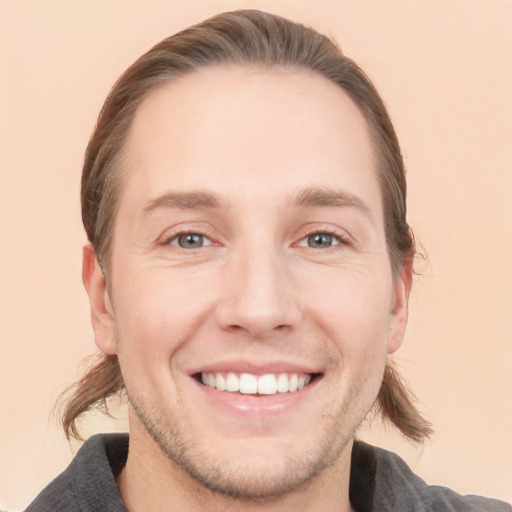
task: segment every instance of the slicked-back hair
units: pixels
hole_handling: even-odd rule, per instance
[[[386,241],[393,272],[396,278],[407,261],[413,259],[415,252],[414,237],[406,219],[406,184],[404,164],[396,134],[383,102],[370,80],[352,59],[346,57],[334,41],[310,28],[275,15],[253,10],[243,10],[218,15],[163,40],[138,59],[118,80],[107,97],[86,150],[81,183],[82,218],[89,240],[94,247],[108,287],[109,281],[111,245],[119,192],[123,182],[122,158],[128,132],[138,106],[159,85],[207,67],[218,65],[305,70],[323,76],[340,87],[358,107],[368,123],[377,155],[377,174],[383,199]],[[80,438],[76,419],[91,408],[106,408],[108,399],[123,392],[124,382],[116,355],[101,355],[79,382],[72,387],[61,421],[67,436]],[[414,398],[389,360],[375,407],[385,419],[394,424],[407,438],[420,442],[431,433],[430,425],[421,415],[414,404]]]

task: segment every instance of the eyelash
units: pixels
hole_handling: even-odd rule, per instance
[[[328,229],[320,229],[309,232],[302,237],[299,242],[293,245],[314,249],[325,251],[330,251],[337,250],[351,244],[348,236],[327,228]],[[162,245],[171,245],[184,250],[193,250],[211,246],[218,245],[208,234],[200,230],[181,230],[172,233],[165,238]],[[319,235],[326,235],[333,238],[337,243],[327,247],[312,247],[308,245],[308,238]],[[205,238],[208,242],[205,246],[203,242],[199,247],[193,247],[187,248],[179,246],[179,241],[180,237],[193,236],[195,235],[201,237],[204,243]]]
[[[197,236],[202,237],[203,241],[206,239],[210,242],[197,248],[198,249],[206,246],[217,245],[214,241],[212,241],[209,235],[199,230],[184,230],[171,233],[165,238],[162,245],[172,245],[185,250],[192,250],[196,248],[189,248],[187,249],[179,245],[179,240],[181,237],[192,236]],[[176,243],[172,242],[176,241]]]
[[[350,240],[348,236],[340,233],[334,230],[327,228],[321,228],[308,233],[299,241],[298,245],[310,249],[319,249],[325,251],[335,251],[350,245]],[[307,242],[309,238],[318,235],[326,235],[333,238],[337,243],[325,248],[316,248],[309,246]]]

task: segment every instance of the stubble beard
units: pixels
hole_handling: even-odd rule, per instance
[[[237,456],[231,453],[226,456],[217,454],[205,453],[180,423],[165,417],[140,396],[129,397],[130,405],[140,421],[162,452],[174,467],[178,467],[189,475],[205,489],[215,494],[242,501],[263,502],[274,500],[299,489],[303,490],[329,467],[335,463],[354,436],[366,414],[355,422],[348,410],[338,412],[329,424],[316,432],[316,436],[303,451],[285,455],[279,460],[269,457],[264,464],[257,464],[241,455]],[[344,421],[349,417],[353,421]]]

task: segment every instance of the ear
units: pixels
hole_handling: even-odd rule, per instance
[[[99,349],[106,354],[116,354],[115,331],[115,317],[106,285],[106,280],[102,270],[101,270],[95,250],[91,243],[87,243],[83,248],[82,277],[83,282],[89,297],[91,313],[91,320],[95,336],[95,342]]]
[[[394,286],[393,307],[390,318],[390,338],[388,346],[388,354],[395,352],[401,345],[404,338],[408,319],[408,306],[409,296],[412,284],[413,264],[412,258],[407,258],[398,276],[395,280]]]

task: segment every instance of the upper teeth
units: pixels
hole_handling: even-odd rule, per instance
[[[215,388],[220,391],[237,392],[244,394],[264,394],[269,395],[278,393],[293,392],[301,389],[309,383],[311,379],[310,375],[287,374],[283,373],[278,375],[272,374],[267,374],[259,376],[247,373],[243,373],[239,375],[231,372],[226,374],[218,373],[201,373],[201,379],[204,385]]]

